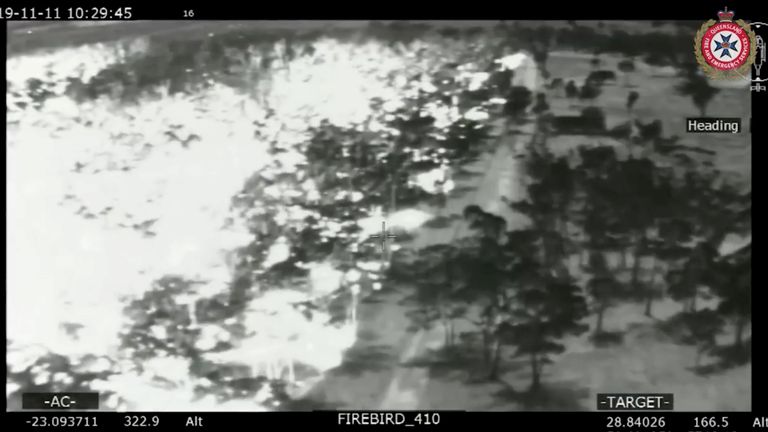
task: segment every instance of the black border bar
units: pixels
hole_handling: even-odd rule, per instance
[[[174,430],[221,431],[230,426],[246,426],[252,430],[269,430],[307,426],[322,430],[342,430],[368,428],[384,429],[445,430],[457,428],[496,427],[508,428],[514,426],[513,430],[583,430],[592,432],[624,430],[678,432],[709,431],[718,432],[760,430],[768,429],[768,412],[763,414],[743,412],[626,412],[473,412],[451,411],[406,411],[402,412],[362,411],[268,412],[264,413],[194,412],[123,413],[83,411],[79,412],[20,411],[5,413],[5,422],[14,430],[99,430],[112,431],[141,429],[146,430]],[[354,418],[369,419],[368,424],[351,424]],[[390,424],[382,424],[381,419],[390,418]],[[378,418],[377,424],[371,424],[371,418]]]
[[[132,6],[134,20],[163,19],[181,19],[182,10],[195,9],[195,17],[190,20],[234,19],[273,19],[411,19],[568,20],[598,19],[611,20],[693,20],[701,23],[714,17],[715,12],[725,6],[737,13],[739,18],[768,22],[768,13],[762,2],[725,0],[690,3],[646,1],[629,8],[622,2],[601,4],[536,2],[521,3],[517,2],[481,5],[468,12],[466,8],[438,7],[411,3],[406,7],[388,2],[385,8],[365,13],[363,9],[333,8],[329,3],[297,5],[283,3],[287,8],[281,10],[278,3],[268,6],[262,3],[215,3],[190,0],[182,6],[162,2],[132,4],[128,2],[115,3],[114,6]],[[566,412],[466,413],[436,411],[441,417],[440,424],[417,426],[425,428],[451,428],[455,426],[491,427],[491,422],[502,423],[497,427],[512,430],[526,430],[525,426],[559,430],[629,430],[625,427],[609,427],[608,418],[664,417],[667,426],[663,428],[635,428],[639,430],[687,431],[702,430],[725,431],[768,430],[768,418],[761,428],[752,428],[755,417],[768,417],[768,411],[761,414],[737,412],[586,412],[580,413]],[[302,425],[309,421],[310,425],[339,429],[360,427],[338,425],[337,413],[321,412],[312,413],[294,412],[268,413],[133,413],[24,411],[5,413],[2,421],[20,430],[42,430],[51,427],[32,427],[32,417],[43,418],[85,416],[96,417],[97,427],[60,428],[72,430],[118,430],[128,428],[123,425],[127,416],[159,417],[162,429],[219,430],[230,421],[254,430],[266,426]],[[731,428],[694,427],[694,418],[719,418],[724,416],[729,419]],[[768,94],[753,94],[753,117],[759,117]],[[756,330],[758,345],[762,345],[763,314],[753,314],[753,326]],[[203,422],[201,427],[186,427],[184,423],[190,415],[202,416]],[[753,382],[768,382],[762,367],[752,368]],[[750,128],[755,142],[764,142],[764,128]],[[763,291],[755,288],[752,303],[765,304]],[[759,407],[760,391],[753,385],[752,404]],[[753,364],[764,365],[759,350],[753,353]],[[26,2],[10,1],[5,6],[21,7]],[[35,7],[44,7],[49,2],[36,2]],[[388,428],[405,428],[401,426],[374,426]],[[50,6],[67,7],[50,2]]]
[[[72,5],[46,1],[38,1],[32,6],[29,1],[14,0],[4,2],[3,7],[44,9],[57,7],[63,10],[70,7],[83,8],[83,16],[90,21],[88,9],[106,7],[111,10],[128,7],[132,8],[128,20],[303,20],[331,19],[380,20],[599,20],[693,20],[702,22],[716,18],[716,12],[727,6],[737,14],[737,19],[756,20],[765,20],[765,8],[760,6],[760,2],[749,0],[701,0],[693,3],[646,0],[629,8],[622,2],[585,3],[581,2],[491,2],[481,3],[473,2],[473,8],[450,6],[446,4],[422,2],[389,2],[383,7],[369,9],[368,5],[360,7],[324,2],[306,2],[299,4],[280,2],[269,3],[255,2],[231,3],[190,0],[181,3],[167,2],[111,2],[107,5],[103,2],[85,1]]]

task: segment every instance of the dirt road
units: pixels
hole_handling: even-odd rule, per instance
[[[484,166],[483,175],[475,190],[464,197],[449,200],[450,214],[460,214],[465,206],[471,204],[480,205],[483,209],[504,216],[510,227],[522,222],[501,199],[502,195],[511,200],[518,200],[522,198],[523,188],[519,187],[522,173],[521,160],[514,157],[513,149],[517,139],[526,139],[527,135],[500,136],[493,152],[478,164]],[[445,339],[441,328],[437,327],[430,330],[419,330],[406,343],[390,383],[379,407],[383,410],[414,410],[424,408],[422,404],[430,373],[428,365],[418,366],[418,360],[426,357],[430,350],[439,349]],[[454,221],[449,229],[453,236],[442,230],[424,228],[419,236],[423,245],[447,243],[466,234],[466,225],[460,221]]]
[[[365,303],[361,305],[358,341],[348,353],[342,366],[329,373],[307,396],[311,400],[321,402],[329,408],[353,410],[358,409],[413,410],[424,406],[423,399],[429,383],[429,364],[419,362],[433,349],[438,349],[444,340],[441,329],[419,330],[412,328],[408,313],[414,308],[404,300],[412,293],[411,287],[403,285],[384,294],[374,303]],[[442,210],[426,207],[422,209],[447,216],[454,215],[452,222],[441,228],[423,227],[415,238],[402,246],[416,250],[430,245],[447,243],[467,234],[466,224],[459,218],[465,206],[475,204],[505,216],[511,225],[520,223],[500,200],[502,194],[513,200],[521,199],[522,188],[514,186],[520,184],[521,160],[514,157],[513,148],[518,140],[527,139],[527,135],[495,137],[494,150],[467,168],[470,174],[457,181],[455,192]]]

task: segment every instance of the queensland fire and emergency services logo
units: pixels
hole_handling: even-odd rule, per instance
[[[749,24],[742,20],[733,21],[734,12],[726,9],[717,13],[718,21],[710,20],[703,24],[697,33],[694,47],[697,60],[704,72],[712,78],[721,79],[728,79],[747,78],[751,76],[750,69],[755,60],[756,35],[750,28]]]

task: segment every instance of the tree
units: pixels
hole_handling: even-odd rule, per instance
[[[659,192],[658,209],[655,216],[657,233],[649,242],[649,252],[653,260],[650,279],[646,285],[646,305],[645,312],[646,316],[652,316],[653,297],[661,291],[660,287],[666,284],[667,292],[678,290],[686,290],[687,286],[676,286],[680,282],[679,263],[683,262],[690,254],[688,244],[692,238],[692,229],[688,221],[679,218],[677,203],[673,195],[664,196],[663,187]]]
[[[29,95],[33,102],[33,106],[38,108],[42,106],[43,102],[47,99],[55,95],[55,93],[48,87],[51,87],[41,80],[37,78],[32,78],[26,81],[27,86],[26,93]]]
[[[702,287],[711,287],[714,278],[717,277],[714,273],[717,252],[706,242],[701,242],[688,251],[688,255],[681,269],[670,272],[669,292],[673,299],[687,302],[683,309],[689,312],[695,312],[697,307],[696,303],[701,293]]]
[[[584,258],[588,258],[591,251],[598,252],[606,252],[615,245],[611,244],[613,239],[620,239],[626,242],[624,248],[629,248],[629,241],[621,224],[621,220],[616,204],[617,198],[617,189],[613,184],[613,179],[618,162],[615,150],[610,147],[597,147],[593,148],[581,147],[578,151],[580,162],[575,168],[574,178],[580,199],[575,209],[578,216],[578,220],[585,242],[586,255],[582,254],[581,264],[585,265]],[[621,255],[626,255],[625,251],[621,251]]]
[[[744,345],[743,335],[746,325],[751,321],[751,243],[723,259],[717,267],[717,275],[718,281],[714,287],[715,292],[722,299],[717,312],[735,322],[735,329],[733,347],[741,350]]]
[[[631,59],[624,59],[617,64],[618,68],[625,76],[625,86],[630,87],[630,74],[635,71],[635,62]]]
[[[537,115],[540,115],[549,110],[550,107],[546,99],[546,95],[542,93],[536,93],[536,101],[532,108],[532,112]]]
[[[543,77],[547,77],[548,73],[546,65],[549,53],[547,42],[535,42],[531,45],[533,58],[537,65]],[[547,36],[539,35],[541,37],[545,40],[547,39]]]
[[[594,300],[597,316],[594,332],[594,336],[597,337],[603,332],[603,319],[606,309],[617,299],[621,297],[621,285],[616,279],[608,267],[603,254],[598,252],[591,252],[589,271],[592,275],[587,283],[587,290]]]
[[[460,251],[455,245],[433,245],[421,250],[415,266],[419,273],[412,275],[417,288],[415,299],[421,307],[417,317],[421,325],[428,326],[433,322],[437,322],[443,327],[444,335],[444,347],[451,348],[454,344],[456,339],[454,329],[454,320],[462,316],[466,310],[466,306],[457,294],[463,283],[461,268],[458,258]]]
[[[583,100],[589,100],[591,104],[591,102],[598,97],[599,97],[602,91],[599,85],[591,81],[586,81],[580,90],[578,97]]]
[[[596,53],[592,59],[590,61],[590,65],[591,65],[593,69],[598,69],[602,62],[599,56],[600,55]]]
[[[504,246],[507,258],[507,275],[510,285],[507,306],[499,333],[501,342],[517,347],[516,356],[528,356],[531,366],[532,377],[531,390],[536,391],[540,386],[542,367],[551,361],[551,354],[560,353],[564,347],[557,340],[567,334],[576,334],[586,331],[587,327],[578,322],[587,315],[586,302],[579,287],[572,280],[565,262],[568,257],[566,233],[567,210],[574,199],[574,175],[566,158],[556,158],[547,151],[532,154],[526,168],[533,181],[528,187],[527,201],[508,203],[512,208],[525,214],[531,221],[529,229],[510,232]]]
[[[477,239],[475,244],[463,250],[461,255],[463,282],[457,294],[464,301],[481,307],[480,318],[473,322],[480,328],[482,337],[484,362],[488,370],[488,378],[495,378],[498,371],[502,344],[500,337],[500,327],[504,321],[505,313],[509,304],[509,298],[503,264],[504,254],[496,239],[483,236]]]
[[[439,149],[445,151],[439,157],[441,163],[448,162],[451,166],[458,167],[477,160],[484,150],[488,149],[489,127],[485,124],[470,120],[460,119],[448,126],[447,130],[444,131],[444,138],[439,141]]]
[[[551,355],[561,353],[565,347],[557,341],[565,335],[582,333],[587,330],[584,325],[579,324],[579,320],[587,315],[587,307],[580,288],[568,280],[563,280],[542,275],[538,279],[516,290],[510,312],[510,318],[503,328],[502,335],[504,341],[516,347],[516,356],[525,356],[529,359],[531,370],[531,391],[540,390],[543,367],[552,362]]]
[[[519,121],[528,107],[532,103],[533,99],[531,90],[526,87],[518,86],[512,87],[508,96],[506,104],[504,106],[504,113],[515,121]]]
[[[686,75],[683,82],[679,84],[676,88],[681,95],[691,97],[694,104],[698,109],[701,117],[705,117],[707,112],[707,107],[715,95],[719,93],[719,89],[711,86],[706,78],[695,72],[691,72]]]
[[[711,309],[703,309],[698,311],[688,312],[683,312],[680,318],[687,330],[685,341],[697,346],[694,368],[699,368],[701,363],[701,358],[703,354],[710,352],[716,347],[716,338],[718,334],[722,332],[723,324],[723,319],[717,312]]]
[[[631,91],[628,95],[626,104],[627,110],[631,113],[632,110],[639,98],[639,93],[636,91]]]
[[[578,88],[573,80],[569,80],[566,85],[565,87],[565,91],[566,97],[570,99],[578,97],[579,92]]]
[[[438,163],[432,159],[424,160],[419,165],[414,165],[413,157],[421,151],[438,147],[435,137],[435,118],[422,110],[426,100],[417,99],[408,100],[405,107],[397,111],[394,118],[386,124],[399,132],[395,135],[387,136],[384,141],[387,145],[384,151],[380,153],[379,162],[386,172],[385,183],[389,191],[388,209],[391,213],[397,210],[399,198],[414,190],[408,186],[408,177],[418,166],[431,165],[423,168],[430,169],[436,167]]]
[[[617,221],[623,226],[619,229],[628,234],[634,244],[634,261],[631,272],[631,285],[637,290],[641,289],[640,278],[641,262],[643,258],[652,256],[652,241],[649,237],[649,232],[655,223],[655,207],[654,202],[657,198],[654,178],[655,166],[651,160],[645,158],[639,159],[632,158],[619,162],[611,177],[606,185],[610,191],[610,201],[616,204],[620,215]],[[624,199],[630,195],[632,199]]]
[[[509,93],[511,89],[513,79],[515,74],[514,70],[504,68],[500,70],[494,70],[499,66],[496,66],[490,76],[488,83],[493,92],[493,94],[499,97],[506,97]]]
[[[588,130],[593,133],[600,133],[606,130],[605,113],[600,107],[591,106],[583,109],[581,113],[581,118],[587,127]]]

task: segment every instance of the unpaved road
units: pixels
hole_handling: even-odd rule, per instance
[[[335,409],[415,410],[429,404],[424,398],[429,384],[430,370],[428,363],[419,361],[426,358],[430,350],[440,347],[444,339],[441,329],[413,330],[408,314],[414,307],[404,301],[411,293],[411,287],[403,285],[381,295],[375,303],[365,303],[361,305],[358,339],[355,345],[348,353],[342,366],[331,372],[308,393],[307,397]],[[514,157],[513,149],[517,140],[528,139],[528,135],[496,137],[495,148],[468,169],[476,174],[457,181],[457,190],[465,191],[449,199],[441,214],[446,216],[460,215],[465,206],[473,203],[505,214],[500,198],[502,194],[513,200],[523,198],[515,191],[523,191],[513,185],[520,183],[521,160]],[[416,250],[430,245],[446,243],[467,233],[465,222],[456,220],[444,228],[425,227],[405,246]],[[509,211],[507,217],[511,225],[521,222]],[[430,212],[435,213],[438,209],[432,208]]]

